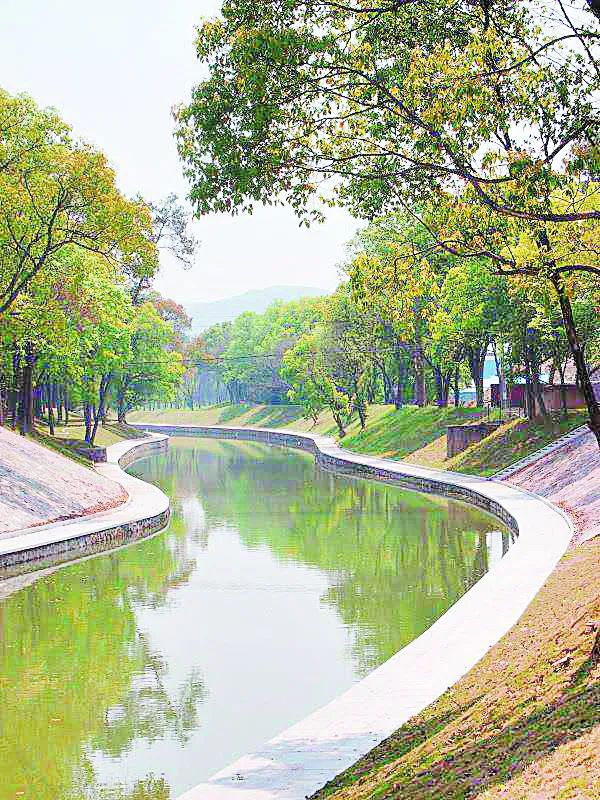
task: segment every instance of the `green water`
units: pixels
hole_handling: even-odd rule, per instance
[[[0,601],[0,800],[22,797],[38,800],[164,800],[176,796],[340,693],[423,632],[508,549],[510,536],[495,519],[464,505],[371,482],[337,477],[319,470],[307,454],[254,444],[174,438],[169,453],[138,462],[130,471],[161,486],[172,498],[174,515],[169,530],[135,546],[21,580],[29,583]]]

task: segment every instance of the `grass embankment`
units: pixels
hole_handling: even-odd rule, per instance
[[[30,436],[35,441],[87,467],[92,465],[90,459],[69,445],[69,440],[84,445],[85,441],[85,427],[81,418],[73,415],[69,421],[68,425],[56,425],[54,435],[50,435],[48,425],[36,419],[35,429]],[[125,425],[121,425],[116,422],[107,422],[105,426],[99,425],[94,445],[106,447],[118,442],[128,439],[140,438],[144,435],[138,429]]]
[[[192,410],[188,409],[169,409],[153,411],[147,410],[132,412],[128,415],[128,420],[133,423],[144,423],[194,425],[243,425],[273,428],[291,426],[298,427],[311,424],[302,419],[302,407],[294,405],[260,405],[238,404],[218,404]]]
[[[591,656],[600,616],[600,598],[597,580],[600,555],[599,537],[567,553],[516,626],[462,679],[436,701],[315,796],[321,800],[382,800],[389,797],[407,800],[461,800],[477,797],[481,800],[551,800],[589,800],[600,797],[600,662]]]
[[[566,420],[554,416],[547,423],[539,419],[527,420],[522,418],[510,420],[501,425],[494,433],[451,458],[446,457],[446,434],[441,436],[430,444],[410,454],[405,460],[425,466],[485,476],[490,476],[533,453],[573,429],[584,424],[587,415],[582,411],[570,411]]]
[[[583,411],[570,412],[568,420],[555,419],[549,424],[536,420],[512,419],[502,425],[490,436],[451,459],[446,458],[446,425],[465,424],[487,417],[482,410],[467,408],[440,408],[433,406],[419,409],[413,406],[407,406],[399,410],[383,405],[370,406],[366,430],[362,431],[356,418],[348,427],[347,434],[339,443],[351,451],[382,456],[393,459],[403,459],[424,466],[489,476],[526,456],[586,421]],[[337,428],[330,413],[324,412],[319,416],[317,424],[302,418],[302,409],[298,406],[258,406],[225,404],[195,410],[179,409],[156,411],[140,411],[130,415],[130,422],[151,422],[169,424],[254,426],[316,432],[332,436],[337,436]]]

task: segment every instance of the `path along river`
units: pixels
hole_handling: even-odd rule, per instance
[[[0,602],[0,800],[166,800],[176,796],[342,692],[429,627],[507,551],[512,536],[495,518],[463,504],[368,481],[335,476],[319,470],[309,454],[252,443],[181,438],[171,440],[169,452],[136,462],[129,471],[160,486],[172,499],[173,518],[167,531],[134,546],[48,572]]]

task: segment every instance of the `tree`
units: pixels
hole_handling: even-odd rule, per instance
[[[282,376],[291,386],[289,393],[290,399],[303,405],[307,413],[315,422],[321,409],[329,407],[341,437],[345,436],[345,429],[353,413],[357,413],[362,429],[366,425],[369,389],[372,376],[372,343],[364,322],[365,318],[358,306],[353,302],[348,285],[342,284],[334,294],[323,304],[322,317],[311,333],[306,333],[283,355]]]
[[[134,307],[134,315],[131,332],[131,347],[129,357],[116,373],[113,382],[114,401],[117,409],[118,421],[122,424],[126,422],[126,415],[129,410],[145,403],[156,400],[167,402],[175,397],[185,371],[181,354],[172,349],[175,336],[172,326],[167,322],[163,321],[150,302]]]
[[[68,128],[52,115],[37,111],[30,99],[15,100],[2,93],[0,97],[0,119],[10,113],[23,115],[27,124],[9,127],[3,147],[5,168],[0,171],[0,315],[5,314],[40,271],[55,275],[60,267],[59,255],[65,247],[98,253],[115,264],[132,280],[153,275],[157,267],[156,249],[151,239],[151,218],[144,203],[127,200],[116,188],[115,177],[104,156],[87,145],[73,142]]]
[[[530,294],[550,289],[560,315],[589,415],[589,426],[600,445],[600,404],[595,396],[579,333],[576,327],[572,304],[575,288],[585,276],[598,284],[600,270],[597,265],[600,230],[595,220],[586,219],[565,223],[548,222],[493,216],[472,201],[471,190],[458,197],[442,195],[436,205],[429,208],[421,221],[426,225],[438,247],[462,259],[477,261],[484,257],[497,275],[504,276]],[[545,200],[547,208],[567,208],[571,203],[572,196],[578,192],[577,185],[571,185],[571,192],[552,190],[546,185]],[[579,196],[582,207],[590,205],[590,199],[583,193]]]
[[[522,269],[506,251],[522,239],[518,227],[539,251],[533,275],[543,274],[552,283],[589,411],[591,427],[600,443],[600,414],[573,319],[567,277],[582,261],[554,259],[557,238],[567,242],[583,230],[598,242],[598,117],[595,99],[600,73],[595,52],[599,36],[596,15],[572,13],[560,0],[541,2],[549,22],[539,26],[538,3],[403,2],[345,3],[323,0],[301,0],[284,4],[256,4],[243,0],[223,6],[222,18],[202,24],[197,43],[199,57],[208,67],[208,78],[195,88],[190,104],[177,112],[179,149],[193,187],[191,196],[198,212],[252,210],[254,203],[289,202],[304,222],[323,217],[315,198],[346,205],[358,215],[369,218],[400,208],[411,215],[417,207],[428,206],[434,217],[424,221],[437,247],[457,257],[490,257],[498,271],[508,275]],[[451,207],[461,216],[470,216],[470,236],[458,240],[435,219],[438,205]]]
[[[252,210],[254,203],[288,202],[304,220],[321,214],[310,200],[326,190],[329,201],[346,203],[361,216],[371,216],[435,196],[438,191],[470,187],[477,203],[497,214],[552,223],[600,218],[600,213],[575,197],[567,209],[547,209],[544,200],[546,184],[566,189],[573,174],[581,185],[597,166],[597,116],[594,99],[599,73],[593,49],[599,39],[596,18],[568,13],[562,2],[542,4],[557,12],[550,24],[539,26],[538,3],[439,1],[345,3],[323,0],[265,3],[242,0],[224,4],[221,17],[203,22],[198,31],[197,52],[209,75],[193,91],[191,102],[177,111],[179,150],[193,188],[190,196],[198,212]],[[593,184],[584,194],[593,198]],[[322,181],[332,178],[328,191]]]
[[[494,338],[504,327],[507,303],[505,281],[495,276],[484,262],[472,260],[451,268],[446,275],[440,293],[440,306],[433,323],[433,337],[437,344],[444,342],[455,349],[460,348],[465,353],[470,373],[476,389],[476,402],[479,407],[484,405],[483,370],[488,349]]]
[[[199,245],[198,241],[189,230],[189,215],[178,200],[176,194],[170,194],[162,201],[158,203],[150,202],[146,204],[141,197],[137,199],[144,205],[151,218],[151,228],[150,241],[158,251],[165,251],[171,255],[186,269],[192,266],[194,256]],[[153,274],[141,271],[132,276],[130,288],[133,302],[143,302],[145,292],[151,287]]]
[[[168,298],[164,298],[157,292],[150,292],[147,297],[147,301],[151,302],[162,320],[169,323],[173,330],[175,336],[174,341],[172,346],[176,349],[183,350],[187,338],[192,325],[192,321],[183,306]]]
[[[364,313],[374,314],[381,328],[380,335],[384,341],[396,373],[396,387],[394,401],[397,408],[402,405],[408,362],[412,363],[415,379],[415,402],[421,406],[427,403],[425,373],[425,365],[429,365],[434,374],[439,404],[444,405],[447,401],[447,391],[443,391],[447,380],[431,347],[431,322],[437,307],[440,287],[450,259],[436,253],[431,236],[424,226],[402,213],[395,213],[375,220],[357,236],[354,245],[356,256],[347,268],[354,296]],[[380,363],[385,382],[385,367]]]

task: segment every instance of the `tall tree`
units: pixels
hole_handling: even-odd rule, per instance
[[[65,247],[98,253],[119,266],[123,273],[134,279],[142,275],[151,276],[157,269],[156,249],[151,238],[152,220],[144,203],[126,199],[117,189],[114,174],[103,155],[85,144],[72,141],[69,129],[54,116],[38,111],[28,98],[17,101],[0,92],[0,119],[20,104],[27,124],[17,124],[2,133],[7,137],[2,143],[5,167],[0,172],[0,315],[8,311],[21,293],[41,271],[56,275],[60,267],[58,256]]]
[[[572,14],[560,1],[472,3],[467,0],[349,3],[320,0],[262,3],[240,0],[224,3],[221,17],[200,24],[196,50],[209,75],[194,89],[191,102],[177,111],[180,152],[193,187],[191,196],[200,214],[213,210],[251,210],[254,203],[288,202],[304,220],[321,213],[310,200],[326,191],[328,199],[346,204],[365,217],[428,198],[441,189],[470,186],[477,202],[492,212],[519,218],[556,222],[600,218],[600,211],[576,199],[566,208],[546,208],[544,186],[567,186],[570,175],[561,165],[565,161],[582,186],[597,164],[598,115],[594,100],[599,72],[593,49],[598,44],[598,23],[593,15]],[[551,7],[552,21],[540,26],[540,16]],[[594,186],[588,186],[585,196],[594,197]],[[334,177],[328,190],[322,180]]]

